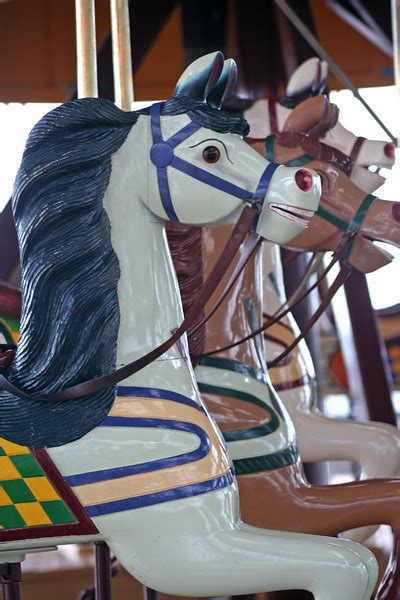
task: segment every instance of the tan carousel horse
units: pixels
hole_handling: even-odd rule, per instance
[[[208,351],[223,347],[250,334],[261,323],[262,301],[260,252],[249,263],[238,279],[229,297],[207,324],[205,338],[197,331],[191,339],[191,354],[202,355],[195,371],[199,386],[225,437],[238,475],[242,513],[247,521],[255,525],[293,531],[335,534],[347,529],[370,524],[389,523],[397,533],[400,513],[397,500],[400,489],[400,480],[389,479],[330,486],[310,486],[304,478],[298,456],[296,435],[291,421],[271,385],[265,367],[265,359],[262,341],[259,337],[212,356],[204,356]],[[170,230],[170,242],[180,278],[181,290],[189,307],[196,292],[195,278],[199,279],[199,256],[203,255],[205,274],[210,268],[211,255],[224,243],[228,230],[209,228],[204,231],[202,253],[197,246],[192,233],[186,231],[185,253],[174,253],[174,236]],[[396,560],[389,567],[386,581],[381,590],[382,597],[397,598]],[[330,163],[319,161],[318,167],[322,172],[334,170],[338,178],[348,179],[336,166],[343,157],[333,152]],[[301,370],[308,361],[295,349],[284,366],[293,361],[293,356],[299,356]],[[339,204],[346,192],[339,185],[335,190]],[[394,204],[386,203],[388,214]],[[358,190],[361,199],[366,195]]]
[[[358,217],[362,220],[359,234],[348,257],[350,263],[363,272],[369,272],[391,261],[390,255],[373,244],[374,238],[396,245],[400,244],[400,203],[379,200],[370,194],[364,195],[372,190],[373,180],[365,169],[361,183],[364,192],[336,169],[338,165],[348,171],[353,179],[352,161],[299,132],[312,129],[316,122],[321,123],[322,105],[318,106],[319,98],[304,102],[308,105],[308,111],[302,112],[301,105],[293,111],[287,121],[284,132],[267,141],[270,153],[274,144],[274,154],[279,162],[298,162],[300,156],[305,164],[315,164],[323,182],[323,193],[319,211],[310,225],[308,235],[296,238],[291,244],[294,248],[308,250],[333,249],[351,220]],[[292,353],[289,360],[273,367],[270,372],[272,380],[295,424],[301,456],[305,462],[314,462],[322,460],[352,460],[361,466],[361,479],[397,476],[400,472],[400,432],[391,425],[375,422],[329,419],[320,412],[315,403],[313,382],[314,372],[310,355],[306,345],[303,341]],[[280,262],[276,255],[276,247],[266,243],[264,247],[265,298],[269,313],[273,312],[285,301]],[[288,315],[267,332],[267,360],[273,360],[299,333],[292,316]],[[351,538],[360,541],[371,535],[373,529],[369,529],[348,533]],[[328,169],[322,169],[319,161],[306,159],[323,158],[332,162]],[[315,110],[314,121],[311,117],[312,105]],[[337,189],[343,189],[344,193],[338,196]]]

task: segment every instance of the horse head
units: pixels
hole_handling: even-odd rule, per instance
[[[375,198],[371,193],[379,183],[377,174],[361,169],[356,171],[352,160],[341,152],[320,142],[312,136],[313,129],[321,130],[321,106],[316,107],[315,122],[311,117],[310,103],[320,99],[313,99],[305,102],[306,108],[304,118],[301,117],[301,104],[290,114],[282,133],[276,135],[274,140],[267,140],[267,146],[274,143],[273,157],[276,161],[285,164],[303,164],[317,171],[320,175],[322,187],[321,204],[306,234],[301,234],[289,244],[294,248],[312,250],[335,250],[344,233],[356,228],[357,234],[348,257],[350,263],[363,272],[371,272],[391,261],[392,257],[389,253],[374,244],[374,241],[382,241],[398,246],[400,242],[400,204]]]
[[[325,142],[347,154],[352,154],[357,165],[368,168],[373,165],[380,167],[391,168],[395,161],[395,145],[384,141],[370,140],[355,136],[347,130],[338,122],[335,127],[326,132]],[[328,64],[316,57],[312,57],[300,65],[291,76],[286,87],[286,95],[279,100],[283,105],[290,108],[294,108],[305,99],[326,93],[328,76]]]
[[[248,132],[247,122],[220,109],[232,93],[236,82],[236,65],[232,59],[224,61],[221,53],[217,52],[200,58],[189,66],[178,81],[173,96],[161,107],[156,127],[153,111],[151,116],[153,144],[150,151],[151,162],[148,171],[146,204],[151,211],[160,217],[191,224],[203,224],[215,222],[231,222],[235,220],[244,200],[258,199],[262,205],[257,231],[260,235],[278,243],[286,243],[308,226],[308,221],[317,207],[319,194],[318,178],[310,171],[301,170],[301,178],[296,167],[276,168],[248,146],[241,137]],[[202,198],[202,203],[188,201],[188,196]],[[168,191],[166,187],[166,171],[168,167]],[[204,194],[206,184],[209,192]]]

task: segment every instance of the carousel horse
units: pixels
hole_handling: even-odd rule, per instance
[[[243,239],[249,222],[262,237],[286,243],[304,227],[317,207],[320,190],[317,176],[308,170],[310,186],[299,188],[295,175],[298,169],[272,165],[247,145],[241,137],[249,131],[246,122],[218,109],[234,87],[235,67],[231,60],[224,67],[221,52],[197,60],[183,74],[171,99],[141,111],[123,112],[107,100],[83,99],[62,105],[44,117],[30,133],[14,188],[13,206],[21,252],[22,278],[22,313],[20,338],[16,354],[1,380],[0,406],[2,445],[2,478],[0,548],[4,560],[12,552],[83,540],[104,539],[126,568],[145,585],[168,593],[201,596],[249,593],[297,588],[311,591],[317,600],[368,600],[374,587],[378,567],[370,551],[350,541],[253,528],[240,522],[237,486],[229,457],[219,431],[204,408],[187,355],[185,336],[180,344],[165,344],[182,321],[180,295],[164,232],[165,219],[193,224],[234,222],[241,215],[232,241]],[[159,358],[139,369],[148,349]],[[298,213],[299,223],[285,216]],[[277,204],[282,207],[279,213],[270,209]]]
[[[197,364],[195,372],[199,387],[226,440],[234,465],[239,485],[241,510],[245,521],[255,526],[329,535],[337,534],[351,527],[358,527],[378,523],[389,523],[395,532],[399,534],[400,510],[398,503],[400,480],[392,479],[375,480],[328,486],[310,486],[303,476],[297,445],[295,429],[268,376],[262,339],[256,338],[215,355],[207,356],[208,351],[241,339],[259,326],[262,317],[261,250],[249,262],[234,285],[229,297],[207,323],[205,329],[190,336],[190,352]],[[205,273],[211,268],[212,256],[222,248],[229,234],[228,228],[203,228],[203,240],[199,229],[170,223],[167,229],[170,246],[178,276],[185,308],[190,309],[202,283],[202,261]],[[398,599],[397,547],[383,584],[387,598]],[[221,290],[215,290],[216,297],[220,296]]]
[[[348,261],[364,272],[369,272],[391,261],[391,256],[374,245],[372,240],[377,239],[399,246],[400,240],[398,224],[400,207],[398,203],[378,200],[369,193],[373,190],[374,181],[367,170],[361,173],[360,190],[343,174],[338,173],[338,167],[348,173],[353,181],[354,163],[349,158],[300,133],[305,131],[309,134],[327,111],[322,105],[323,100],[315,98],[304,103],[309,105],[306,112],[302,112],[301,105],[292,111],[284,127],[285,131],[273,138],[254,143],[260,152],[267,146],[267,156],[276,155],[283,162],[299,161],[303,164],[315,164],[324,184],[320,208],[308,231],[310,236],[297,238],[289,245],[306,250],[333,249],[346,229],[346,221],[350,222],[354,216],[355,225],[361,225],[360,234],[353,245]],[[400,435],[396,427],[384,423],[329,419],[320,412],[315,404],[314,383],[314,371],[310,354],[305,343],[301,342],[287,359],[270,370],[271,378],[294,422],[302,458],[305,462],[314,462],[322,460],[352,460],[361,466],[361,479],[396,476],[400,474]],[[280,264],[275,251],[267,242],[264,246],[266,319],[285,302]],[[298,334],[298,328],[290,314],[265,333],[268,343],[266,347],[268,360],[273,361],[287,345],[291,344]],[[376,528],[366,528],[346,533],[353,540],[362,541],[371,535]],[[312,158],[330,162],[329,168],[320,168]],[[313,105],[314,117],[310,117]]]
[[[297,364],[293,353],[291,366],[295,375],[289,375],[291,367],[280,365],[271,370],[271,376],[277,385],[282,385],[282,398],[294,421],[299,440],[300,451],[304,461],[311,462],[322,460],[353,460],[361,466],[361,478],[400,475],[400,435],[397,429],[391,425],[379,423],[327,419],[314,404],[312,387],[306,380],[302,385],[293,387],[293,382],[304,377],[310,382],[313,377],[308,357],[300,367],[301,355],[306,358],[309,351],[304,343],[299,349]],[[396,246],[400,245],[400,204],[393,202],[381,201],[370,195],[366,196],[352,184],[344,186],[343,174],[333,183],[336,174],[331,170],[320,171],[323,183],[323,192],[319,211],[309,229],[310,238],[299,237],[290,243],[291,247],[310,250],[332,248],[342,233],[347,220],[358,214],[362,221],[359,235],[348,257],[349,262],[363,272],[370,272],[391,261],[390,255],[373,244],[373,240],[385,241]],[[294,139],[304,127],[300,112],[296,116],[294,111],[287,122],[288,132],[277,135],[274,155],[284,163],[292,161],[294,154],[304,154],[304,144],[308,141],[300,134],[303,139]],[[273,312],[285,300],[281,283],[273,283],[267,275],[266,283],[270,287],[268,295]],[[273,282],[282,282],[273,252],[266,243],[266,273],[274,273]],[[292,332],[286,331],[285,344],[298,333],[293,321],[280,324],[282,334],[284,328],[290,327]],[[267,347],[268,359],[272,361],[282,348],[271,340]],[[340,187],[346,191],[343,203],[335,197],[335,189]],[[313,154],[309,144],[307,152],[311,160]],[[305,164],[316,165],[315,161],[310,160]],[[272,288],[278,284],[279,293]],[[364,192],[370,190],[364,184]],[[301,147],[294,147],[299,142]]]
[[[291,76],[287,85],[284,96],[264,98],[255,101],[238,99],[231,100],[230,106],[236,110],[244,112],[244,116],[252,125],[252,135],[257,138],[263,138],[281,131],[286,120],[292,109],[308,98],[324,94],[327,86],[328,66],[326,62],[314,57],[301,64]],[[366,168],[373,165],[379,168],[391,168],[395,161],[395,148],[394,144],[383,141],[368,140],[362,137],[357,137],[337,122],[334,128],[328,131],[322,141],[350,156],[353,161],[361,167]],[[383,183],[384,179],[376,171],[375,176],[376,181]]]

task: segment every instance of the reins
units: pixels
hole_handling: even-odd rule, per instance
[[[353,244],[357,231],[353,229],[343,237],[341,242],[331,261],[320,276],[316,280],[306,291],[297,298],[295,302],[288,307],[286,302],[277,310],[272,318],[267,320],[264,324],[239,340],[223,347],[204,353],[199,357],[193,358],[200,358],[206,356],[210,356],[230,349],[240,345],[250,340],[264,332],[277,323],[290,312],[308,296],[312,291],[318,287],[338,261],[343,259],[349,247]],[[269,368],[275,366],[291,352],[305,336],[322,314],[338,290],[350,274],[353,268],[347,265],[342,265],[341,270],[323,298],[319,307],[310,318],[297,338],[277,357],[272,361],[266,364]],[[285,308],[282,312],[278,312],[281,308]]]
[[[172,167],[205,184],[222,191],[242,201],[245,205],[228,241],[223,251],[206,281],[196,301],[181,324],[166,341],[143,356],[112,372],[69,387],[49,395],[41,394],[37,396],[24,391],[9,381],[4,375],[0,373],[0,387],[18,397],[30,400],[56,402],[76,399],[115,385],[142,369],[161,356],[173,346],[194,324],[226,273],[240,247],[249,233],[251,234],[246,242],[241,259],[224,289],[223,296],[216,304],[209,315],[196,326],[195,331],[213,314],[226,296],[257,246],[259,242],[255,231],[262,206],[271,179],[275,171],[281,165],[269,163],[260,176],[255,193],[229,182],[175,155],[174,150],[179,144],[188,138],[201,127],[195,123],[190,122],[167,140],[163,139],[161,125],[161,113],[162,103],[156,103],[151,108],[151,128],[153,144],[150,151],[150,159],[156,168],[158,185],[161,203],[170,220],[179,220],[174,207],[169,187],[167,167]],[[14,355],[10,349],[0,356],[0,371],[8,368]]]
[[[11,383],[4,375],[0,374],[0,386],[10,393],[25,399],[52,402],[71,400],[88,395],[116,384],[142,369],[158,358],[173,346],[177,341],[193,324],[205,306],[232,262],[236,253],[254,224],[259,212],[259,207],[252,204],[245,206],[223,251],[206,281],[199,296],[186,317],[170,338],[157,347],[138,359],[108,374],[98,377],[51,394],[37,396],[28,393]],[[248,242],[252,249],[254,242],[252,238]]]

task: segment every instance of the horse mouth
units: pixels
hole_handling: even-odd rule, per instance
[[[271,211],[295,223],[299,226],[303,228],[308,228],[310,220],[311,220],[315,213],[314,211],[303,208],[298,207],[280,203],[269,203],[269,207]]]

